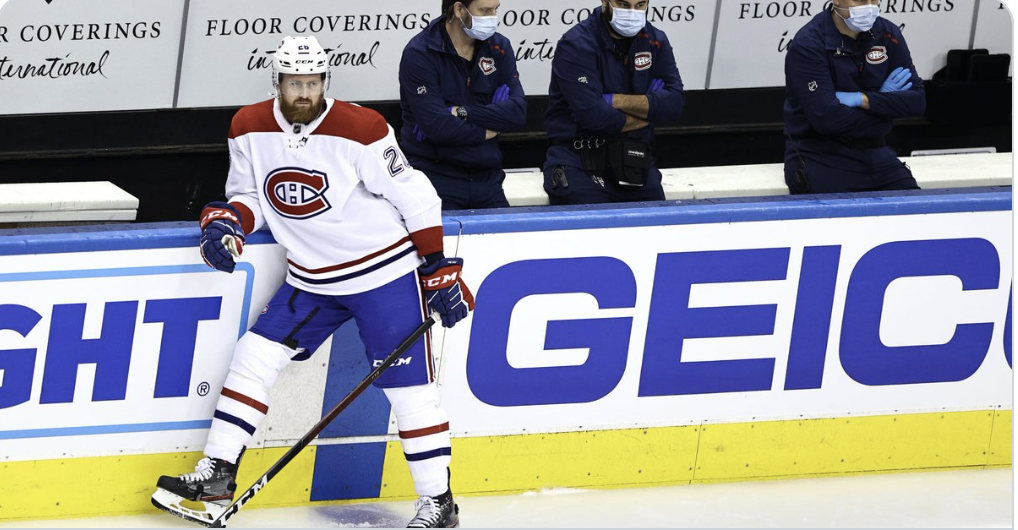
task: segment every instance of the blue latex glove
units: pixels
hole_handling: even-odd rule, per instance
[[[889,75],[879,90],[882,93],[908,90],[914,85],[908,81],[912,75],[911,70],[903,67],[899,67],[892,71]]]
[[[462,258],[444,258],[444,257],[426,266],[421,266],[418,271],[427,302],[430,308],[440,314],[444,328],[451,328],[458,322],[467,317],[469,312],[474,309],[474,300],[472,294],[464,283],[461,276],[463,262]]]
[[[863,94],[860,92],[836,92],[837,99],[845,106],[857,108],[861,108],[863,103]]]
[[[240,223],[240,213],[234,206],[224,202],[213,202],[206,205],[201,215],[200,224],[202,231],[200,242],[200,252],[206,264],[215,269],[232,274],[235,268],[235,257],[239,257],[243,250],[243,245],[245,241],[243,230]],[[232,245],[236,251],[235,255],[228,247],[226,238],[232,238]]]
[[[663,90],[665,87],[665,83],[662,79],[656,78],[652,80],[646,94],[649,94]]]
[[[415,135],[417,141],[419,142],[423,142],[426,138],[424,134],[420,129],[419,125],[415,124],[412,129],[412,131]]]
[[[608,94],[603,94],[603,98],[609,106],[614,108],[613,97],[614,99],[614,94],[610,93]]]
[[[492,98],[491,103],[498,103],[506,101],[509,99],[510,91],[509,87],[506,83],[497,88]]]

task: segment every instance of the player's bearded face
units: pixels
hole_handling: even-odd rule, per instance
[[[280,83],[281,96],[280,101],[281,112],[286,120],[290,123],[309,123],[319,116],[323,108],[324,100],[324,83],[320,75],[288,75],[283,78]]]

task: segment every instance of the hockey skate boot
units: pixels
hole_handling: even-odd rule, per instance
[[[414,506],[418,510],[417,515],[408,523],[407,528],[459,528],[458,507],[453,500],[451,489],[445,493],[437,496],[421,496]]]
[[[237,487],[236,478],[240,457],[236,465],[221,459],[206,457],[199,461],[194,472],[176,477],[162,476],[158,479],[157,488],[152,497],[152,504],[158,508],[189,521],[208,526],[220,516],[232,502]]]

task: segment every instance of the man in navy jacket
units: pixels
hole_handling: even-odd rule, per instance
[[[879,16],[879,0],[833,0],[832,10],[821,12],[797,33],[787,53],[785,65],[786,93],[784,112],[786,138],[785,179],[791,193],[829,193],[833,192],[919,189],[911,172],[897,157],[895,151],[885,143],[894,118],[922,116],[925,109],[925,91],[901,31],[895,24]]]
[[[498,0],[442,0],[442,15],[434,20],[405,46],[399,70],[400,92],[403,121],[400,144],[411,164],[428,176],[443,202],[442,210],[502,207],[509,206],[501,187],[505,177],[497,136],[503,132],[522,129],[526,118],[526,104],[512,47],[508,39],[496,32]]]
[[[550,144],[544,169],[544,186],[553,204],[575,204],[664,200],[661,177],[652,154],[656,125],[676,121],[681,115],[685,102],[683,86],[667,36],[645,20],[649,3],[645,0],[601,0],[602,6],[594,10],[590,17],[569,30],[558,42],[553,63],[546,120]]]

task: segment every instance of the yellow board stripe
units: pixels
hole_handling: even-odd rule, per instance
[[[794,421],[707,425],[703,427],[695,477],[696,482],[737,480],[931,468],[946,468],[986,465],[993,418],[993,411],[820,419]]]
[[[452,485],[457,494],[509,493],[553,487],[607,488],[667,484],[688,484],[795,477],[1012,465],[1012,410],[992,410],[836,418],[599,431],[462,438],[453,438]],[[158,475],[192,472],[200,453],[185,453],[0,463],[0,519],[42,519],[153,512],[149,499]],[[316,451],[313,445],[296,458],[253,500],[251,507],[309,504]],[[400,443],[387,442],[380,495],[384,500],[416,497]],[[239,482],[244,490],[289,448],[249,450],[243,462]]]
[[[988,465],[1004,466],[1012,464],[1013,444],[1013,415],[1011,410],[996,410],[994,413],[993,428],[989,446]]]
[[[974,411],[704,425],[699,426],[453,439],[452,488],[458,494],[501,492],[508,493],[551,487],[623,487],[637,485],[684,484],[898,471],[1012,465],[1012,410]],[[413,485],[398,442],[387,444],[381,498],[414,498]]]
[[[453,459],[452,470],[453,490],[458,493],[483,493],[521,491],[551,487],[599,487],[668,482],[687,481],[692,478],[699,426],[682,427],[503,436],[453,439]],[[380,498],[405,498],[414,496],[413,485],[399,445],[395,442],[387,444]]]
[[[157,512],[149,500],[160,475],[176,475],[193,472],[196,463],[204,455],[195,452],[188,453],[118,456],[0,463],[0,520],[15,519],[47,519]],[[307,448],[277,475],[251,502],[249,506],[284,506],[308,503],[317,447],[312,446]],[[290,448],[286,447],[246,451],[237,483],[245,490]]]

